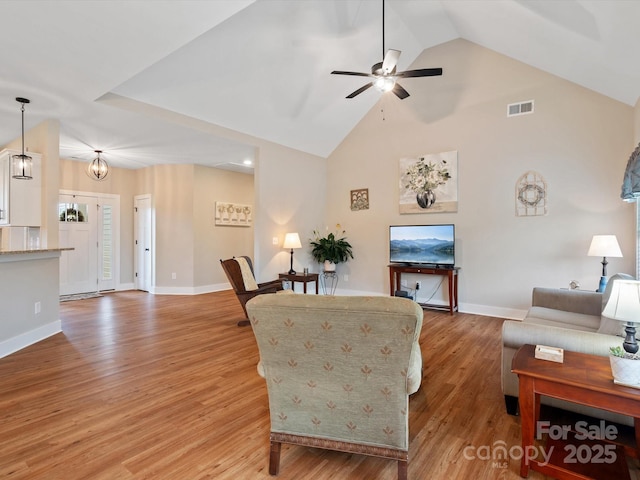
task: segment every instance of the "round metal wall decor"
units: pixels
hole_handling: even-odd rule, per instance
[[[538,173],[534,171],[528,171],[519,178],[515,187],[516,216],[526,216],[547,215],[547,186],[543,177]]]

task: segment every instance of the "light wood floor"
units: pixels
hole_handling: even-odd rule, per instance
[[[269,419],[265,381],[254,370],[259,356],[251,328],[235,326],[243,311],[231,291],[194,296],[156,296],[134,291],[109,294],[104,297],[61,304],[62,333],[0,360],[0,479],[137,479],[268,479]],[[426,311],[421,340],[424,365],[423,387],[410,399],[410,479],[518,479],[519,461],[511,459],[506,466],[463,454],[504,441],[508,448],[520,444],[519,418],[506,415],[500,388],[500,319],[464,314],[451,315]],[[396,479],[396,462],[376,458],[283,445],[280,479],[338,480],[343,479]],[[528,478],[536,480],[547,478],[533,471]]]

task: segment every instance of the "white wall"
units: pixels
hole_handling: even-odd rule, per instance
[[[328,159],[327,200],[327,224],[341,223],[345,227],[356,258],[345,265],[339,265],[342,289],[375,293],[388,293],[388,225],[393,224],[455,223],[456,227],[456,260],[461,269],[459,282],[461,310],[516,317],[529,307],[532,286],[566,287],[575,278],[586,289],[596,290],[601,268],[600,259],[585,256],[593,234],[616,233],[625,258],[609,258],[609,273],[635,271],[635,206],[620,201],[620,188],[626,161],[634,146],[634,109],[628,106],[463,40],[456,40],[424,51],[412,67],[443,66],[443,77],[406,79],[402,83],[412,96],[402,102],[391,95],[384,96]],[[459,206],[457,213],[399,215],[398,209],[398,159],[443,151],[457,150],[459,158]],[[515,187],[517,179],[528,170],[538,171],[548,184],[548,216],[515,217]],[[369,187],[370,210],[352,212],[348,206],[349,190]],[[534,99],[535,114],[506,118],[507,104]],[[440,279],[424,277],[421,295],[429,295]],[[342,274],[349,273],[349,282],[343,281]]]
[[[5,254],[0,256],[0,358],[61,331],[61,324],[59,316],[59,252],[47,253]],[[36,303],[40,305],[36,313]]]
[[[193,283],[197,288],[209,291],[219,289],[221,285],[226,286],[228,282],[219,260],[244,255],[253,256],[254,244],[254,226],[247,227],[215,225],[214,212],[215,202],[229,202],[239,204],[254,205],[254,175],[200,166],[195,166],[194,187],[193,221],[194,229],[194,255],[196,260],[194,264]],[[255,211],[251,217],[255,219]]]
[[[285,147],[272,144],[264,144],[260,147],[255,179],[256,199],[255,252],[258,281],[265,281],[277,278],[277,274],[288,271],[290,266],[290,251],[282,248],[285,233],[298,231],[303,248],[294,250],[294,269],[300,271],[307,266],[311,272],[318,272],[319,267],[310,256],[309,240],[314,229],[324,225],[326,198],[326,160]],[[276,245],[272,244],[274,237],[278,239]]]

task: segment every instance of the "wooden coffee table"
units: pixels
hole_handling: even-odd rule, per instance
[[[640,390],[633,388],[614,384],[608,358],[568,351],[564,351],[564,363],[557,363],[535,358],[535,345],[525,345],[518,350],[512,361],[512,372],[519,375],[519,403],[521,420],[523,453],[535,449],[536,425],[540,411],[540,394],[629,416],[634,417],[636,446],[626,451],[637,457],[637,449],[640,444]],[[521,460],[520,477],[527,478],[530,468],[558,479],[582,479],[589,478],[569,470],[567,465],[552,465],[523,455]]]

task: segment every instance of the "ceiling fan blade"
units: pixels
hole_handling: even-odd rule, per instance
[[[400,85],[396,83],[393,88],[393,92],[396,96],[402,100],[410,96],[408,92]]]
[[[331,74],[344,75],[359,76],[372,77],[373,75],[369,73],[358,72],[342,71],[335,71],[335,70],[331,72]]]
[[[410,70],[402,72],[397,73],[396,76],[404,78],[415,77],[437,76],[442,75],[443,71],[442,68],[431,68],[427,69]]]
[[[401,51],[392,49],[389,49],[386,53],[382,65],[382,71],[387,74],[391,73],[395,70]]]
[[[353,92],[345,98],[349,99],[353,98],[363,92],[369,88],[373,85],[373,82],[369,82],[369,83],[360,88]]]

